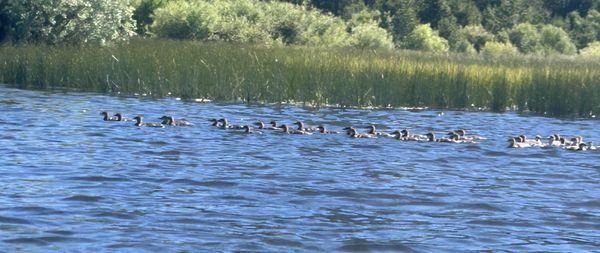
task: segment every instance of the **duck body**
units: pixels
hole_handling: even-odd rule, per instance
[[[509,148],[528,148],[532,145],[526,142],[522,142],[524,141],[519,137],[513,137],[510,141]]]
[[[351,138],[376,138],[376,135],[364,133],[358,133],[356,129],[352,128],[348,131],[350,132],[349,134]]]
[[[323,134],[339,134],[339,132],[335,131],[331,131],[326,129],[324,125],[319,125],[317,128],[317,132]]]
[[[369,129],[367,133],[368,134],[373,135],[377,137],[392,138],[395,136],[392,134],[377,131],[376,127],[373,125],[372,125],[367,128]]]
[[[223,118],[218,121],[222,123],[221,124],[220,127],[224,129],[243,129],[243,126],[239,125],[235,125],[229,124],[227,119]]]
[[[136,120],[135,126],[139,127],[146,126],[144,127],[149,127],[164,128],[164,125],[160,123],[147,123],[143,122],[143,117],[141,116],[137,116],[133,119]]]
[[[265,122],[259,121],[254,124],[259,128],[257,129],[266,130],[275,130],[280,129],[272,126],[273,125],[268,125],[268,126],[263,123]]]
[[[300,121],[298,121],[294,123],[297,125],[297,129],[295,129],[299,131],[312,132],[317,132],[318,130],[317,128],[313,127],[306,127],[304,123]]]
[[[249,134],[262,134],[262,132],[253,130],[251,126],[247,125],[245,125],[243,126],[244,132],[242,133]]]

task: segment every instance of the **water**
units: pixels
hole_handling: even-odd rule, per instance
[[[172,99],[119,98],[93,94],[28,91],[0,87],[0,249],[10,252],[36,252],[57,251],[84,252],[147,251],[151,252],[210,251],[395,251],[442,252],[496,250],[501,251],[597,251],[600,246],[600,152],[575,152],[556,149],[507,149],[506,137],[522,133],[546,136],[556,132],[566,135],[579,134],[600,144],[598,120],[567,120],[493,113],[446,112],[440,117],[440,111],[305,109],[294,107],[281,107],[186,103]],[[208,118],[227,117],[236,123],[275,119],[288,124],[300,119],[310,124],[324,123],[337,130],[347,125],[362,127],[374,122],[380,129],[407,128],[420,133],[434,130],[440,133],[463,127],[490,139],[482,143],[461,145],[401,142],[389,139],[350,139],[343,135],[288,136],[269,132],[262,135],[248,135],[209,127]],[[102,122],[99,111],[144,114],[149,122],[166,113],[196,122],[196,127],[138,128],[129,123]]]

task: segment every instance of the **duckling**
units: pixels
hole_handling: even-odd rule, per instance
[[[528,143],[524,142],[522,138],[520,137],[513,137],[510,142],[509,146],[507,147],[512,148],[527,148],[532,146]]]
[[[221,122],[221,126],[220,127],[224,129],[243,129],[243,126],[239,125],[233,125],[229,124],[227,119],[223,118],[218,121]]]
[[[220,121],[217,121],[219,120],[212,118],[214,119],[211,119],[208,121],[213,123],[210,125],[217,127],[221,126],[219,125]]]
[[[184,119],[181,119],[175,120],[174,117],[170,116],[163,116],[160,118],[159,119],[163,121],[161,122],[163,125],[178,126],[194,126],[194,124]]]
[[[401,132],[400,130],[401,136],[402,134],[401,139],[405,141],[419,141],[422,140],[418,137],[420,136],[411,135],[409,131],[410,130],[404,129]]]
[[[557,136],[556,134],[548,137],[549,141],[549,143],[545,146],[552,147],[559,147],[561,146],[561,142]]]
[[[103,120],[106,121],[117,121],[119,120],[115,117],[109,117],[109,113],[105,111],[104,111],[99,114],[102,115],[103,115]]]
[[[387,133],[383,132],[379,132],[377,131],[375,126],[373,125],[371,125],[367,128],[369,129],[367,133],[375,136],[382,137],[386,137],[391,138],[395,136],[392,134]]]
[[[280,127],[283,131],[283,133],[292,134],[308,135],[312,135],[312,133],[306,131],[302,131],[293,129],[290,129],[290,127],[284,124],[285,125],[280,126]]]
[[[250,127],[252,126],[246,125],[243,126],[244,132],[244,133],[249,134],[262,134],[262,132],[256,131],[255,131]]]
[[[588,145],[585,143],[579,143],[578,145],[574,145],[566,147],[564,148],[571,151],[584,151],[588,150]]]
[[[143,116],[139,115],[135,117],[134,116],[134,120],[136,120],[135,126],[139,127],[144,126],[148,127],[152,127],[165,128],[163,127],[165,126],[160,123],[144,123],[143,120]]]
[[[133,121],[133,119],[128,119],[130,118],[123,117],[121,113],[117,113],[113,116],[116,117],[117,121],[125,121],[123,122]]]
[[[331,131],[326,129],[324,125],[319,125],[317,128],[318,131],[316,132],[323,134],[337,134],[340,132],[335,131]]]
[[[467,136],[467,131],[464,129],[457,129],[459,130],[451,131],[456,134],[457,134],[460,140],[473,141],[486,140],[486,138],[481,136],[475,135]]]
[[[451,138],[436,138],[435,134],[432,132],[430,132],[425,135],[427,137],[427,141],[430,142],[446,142],[450,143],[455,141]],[[457,138],[457,135],[456,137],[453,138]],[[454,134],[453,136],[455,136]]]
[[[304,123],[300,121],[297,121],[293,124],[296,124],[298,126],[297,130],[302,131],[312,132],[316,132],[317,130],[316,128],[312,127],[305,127]]]
[[[358,133],[356,129],[352,128],[348,129],[350,137],[355,138],[376,138],[376,136],[371,134],[359,133]]]

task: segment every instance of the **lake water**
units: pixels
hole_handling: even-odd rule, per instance
[[[169,252],[255,251],[266,252],[302,251],[378,251],[441,252],[472,251],[596,251],[600,249],[600,151],[576,152],[559,149],[508,149],[507,137],[520,134],[547,136],[555,132],[567,136],[579,134],[600,144],[598,120],[566,120],[505,113],[430,111],[335,109],[310,110],[297,107],[251,106],[236,104],[203,104],[166,99],[121,98],[88,93],[27,91],[0,87],[0,251],[13,252],[105,252],[128,251]],[[267,121],[274,119],[289,124],[301,119],[310,124],[325,124],[336,130],[348,125],[363,128],[372,123],[385,130],[408,128],[417,133],[465,128],[489,139],[479,144],[450,144],[403,142],[390,139],[352,139],[344,135],[286,135],[269,132],[259,135],[244,135],[237,131],[215,129],[207,120],[226,116],[233,123],[251,123],[259,119]],[[142,113],[148,122],[167,113],[193,121],[196,127],[139,128],[130,123],[102,121],[99,112],[121,112],[130,117]]]

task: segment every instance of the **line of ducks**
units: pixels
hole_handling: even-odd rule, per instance
[[[448,137],[437,138],[435,133],[431,132],[424,135],[418,135],[412,134],[408,129],[399,130],[389,133],[378,131],[374,125],[370,125],[367,129],[367,133],[361,133],[355,128],[350,126],[343,129],[348,136],[352,138],[379,138],[377,137],[392,138],[404,141],[441,142],[452,143],[475,143],[486,138],[479,136],[467,136],[466,130],[462,129],[452,131],[447,134]],[[321,134],[339,134],[340,132],[327,129],[323,124],[315,127],[310,126],[306,126],[302,121],[295,121],[296,129],[285,124],[279,125],[276,121],[272,121],[267,124],[261,121],[254,123],[256,130],[250,125],[240,125],[230,124],[226,118],[221,119],[211,119],[212,126],[224,129],[235,129],[244,130],[245,133],[251,133],[262,134],[261,131],[270,130],[288,134],[311,135],[316,133]]]
[[[113,121],[130,122],[135,121],[135,126],[139,127],[143,126],[150,127],[164,128],[166,126],[194,126],[194,124],[184,119],[176,119],[171,116],[163,116],[158,118],[162,122],[143,122],[143,116],[139,115],[131,119],[124,117],[121,113],[117,113],[110,117],[108,112],[105,111],[100,113],[103,117],[103,121]]]
[[[424,135],[412,134],[408,129],[398,130],[389,133],[378,131],[374,125],[369,125],[366,133],[360,133],[357,129],[352,126],[346,127],[342,129],[350,138],[391,138],[403,141],[434,142],[453,143],[476,143],[487,138],[475,135],[467,135],[467,131],[463,129],[454,130],[447,133],[446,137],[437,138],[435,133],[431,132]],[[255,122],[256,130],[253,126],[247,125],[242,125],[230,124],[226,118],[219,119],[210,119],[211,125],[223,129],[243,130],[243,133],[252,134],[262,134],[262,131],[273,131],[287,134],[310,135],[317,133],[320,134],[340,134],[340,132],[327,129],[323,124],[315,127],[311,126],[307,126],[301,121],[295,121],[296,129],[290,126],[285,124],[280,125],[274,120],[266,124],[262,121]],[[597,147],[591,142],[584,142],[583,137],[578,136],[568,139],[557,134],[553,134],[547,138],[549,143],[544,143],[542,137],[538,135],[533,139],[529,139],[524,135],[509,138],[509,148],[528,148],[537,147],[542,148],[553,147],[576,151],[597,150]],[[105,111],[101,113],[104,121],[136,122],[133,124],[138,127],[154,127],[163,128],[166,126],[194,126],[194,124],[185,119],[176,119],[172,116],[163,116],[158,118],[162,122],[143,122],[143,116],[139,115],[131,119],[124,117],[121,113],[117,113],[110,117],[108,112]]]
[[[548,147],[563,148],[568,150],[579,151],[593,150],[597,150],[597,146],[594,146],[592,142],[584,142],[582,136],[576,136],[569,139],[564,137],[562,137],[558,134],[554,134],[546,138],[548,139],[548,143],[544,143],[542,138],[539,134],[533,139],[529,139],[524,135],[513,137],[509,139],[509,148],[528,148],[535,147],[544,148]]]

